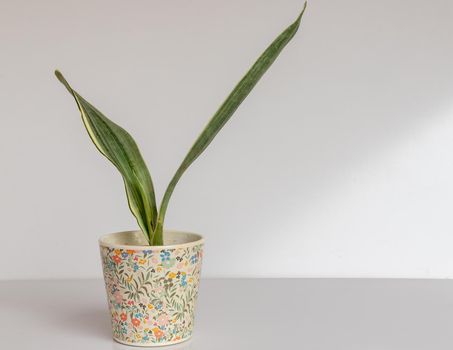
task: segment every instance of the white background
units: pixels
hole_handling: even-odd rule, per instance
[[[310,2],[300,31],[206,152],[183,177],[174,194],[167,214],[167,227],[199,232],[207,236],[204,276],[252,276],[453,277],[453,2],[445,0],[340,0],[314,0]],[[101,276],[97,239],[101,234],[136,228],[135,220],[129,212],[120,175],[94,148],[85,131],[73,100],[53,76],[53,70],[58,67],[79,92],[135,137],[150,168],[160,198],[167,183],[189,147],[224,98],[267,44],[296,17],[303,3],[298,0],[192,0],[138,1],[0,0],[0,206],[1,228],[0,279],[92,277]]]

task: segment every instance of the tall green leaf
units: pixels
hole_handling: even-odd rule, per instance
[[[170,182],[164,195],[159,212],[156,230],[153,237],[152,244],[157,245],[163,244],[163,236],[162,238],[163,225],[168,204],[175,187],[183,174],[187,169],[198,157],[212,141],[260,79],[272,64],[283,49],[293,37],[298,30],[302,16],[306,8],[306,1],[303,8],[297,19],[277,37],[258,59],[242,79],[236,86],[221,106],[217,111],[199,136],[179,167]]]
[[[72,88],[59,71],[54,71],[60,82],[64,85],[74,98],[81,113],[82,120],[91,139],[99,151],[114,164],[121,174],[123,178],[128,200],[130,210],[136,218],[141,229],[145,235],[147,240],[150,241],[152,234],[156,227],[157,213],[156,203],[154,190],[150,174],[144,161],[134,140],[129,133],[106,117],[97,109],[82,97]]]

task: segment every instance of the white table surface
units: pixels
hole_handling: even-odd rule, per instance
[[[453,349],[453,280],[329,279],[206,279],[202,281],[197,311],[194,336],[190,341],[164,349],[210,350],[237,349],[384,350]],[[104,292],[104,286],[102,280],[65,280],[61,281],[22,281],[0,282],[0,349],[53,349],[104,350],[139,349],[118,344],[111,339],[109,318]]]

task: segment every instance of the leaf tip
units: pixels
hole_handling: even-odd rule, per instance
[[[300,13],[295,22],[295,23],[299,24],[303,15],[304,15],[304,13],[307,7],[308,2],[306,1],[305,1],[302,9]]]
[[[61,72],[57,69],[54,72],[54,73],[57,78],[66,88],[72,95],[73,93],[73,91],[69,84],[66,80]]]

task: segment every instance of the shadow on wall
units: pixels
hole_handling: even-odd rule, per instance
[[[294,217],[302,222],[305,211],[316,202],[323,200],[345,181],[351,181],[354,168],[370,161],[381,153],[390,152],[418,129],[435,122],[452,107],[453,91],[453,41],[449,38],[452,31],[453,3],[437,1],[433,3],[422,1],[382,1],[378,2],[351,0],[337,2],[318,0],[311,2],[300,33],[264,79],[238,112],[238,117],[234,119],[234,143],[243,145],[241,151],[231,149],[232,133],[222,137],[209,154],[210,161],[197,163],[197,167],[207,166],[208,170],[193,169],[194,175],[178,190],[190,192],[185,198],[202,197],[205,203],[216,203],[202,207],[208,217],[214,217],[218,227],[232,227],[225,223],[234,217],[257,232],[264,232],[263,241],[271,239],[270,234],[279,230],[281,223]],[[226,179],[228,186],[234,187],[234,194],[205,187],[199,174],[209,170],[208,176],[215,181],[214,189],[223,189]],[[170,209],[180,211],[175,216],[183,216],[188,203],[179,203]],[[247,173],[237,172],[237,168],[247,169]],[[183,220],[192,222],[188,216]],[[222,161],[229,158],[228,164]]]
[[[124,224],[136,225],[128,211],[119,175],[92,148],[73,104],[51,74],[57,64],[74,79],[86,95],[109,116],[130,131],[138,141],[160,192],[211,114],[255,58],[302,6],[302,1],[222,0],[181,1],[177,7],[168,2],[137,2],[135,6],[119,1],[94,1],[88,10],[71,1],[50,1],[34,6],[5,6],[1,23],[9,29],[0,32],[6,55],[2,62],[0,98],[4,112],[0,152],[4,165],[0,187],[4,232],[5,246],[23,246],[24,260],[13,269],[2,270],[2,278],[69,276],[93,276],[92,260],[69,260],[66,265],[52,263],[65,258],[66,250],[56,251],[55,256],[43,257],[35,247],[50,244],[66,245],[68,237],[73,237],[73,252],[96,239],[92,233],[117,230]],[[328,272],[339,268],[355,275],[359,264],[370,265],[358,253],[367,254],[374,246],[355,245],[361,250],[340,267],[331,251],[347,254],[347,243],[336,241],[329,249],[324,247],[329,229],[316,222],[334,220],[324,209],[347,184],[354,183],[357,169],[395,151],[419,130],[437,123],[452,106],[453,88],[453,2],[444,0],[341,0],[310,0],[300,31],[204,155],[193,166],[178,185],[168,211],[168,227],[195,230],[207,235],[206,276],[297,273],[306,265],[307,271]],[[403,234],[392,240],[390,228],[374,260],[377,273],[384,272],[384,253],[388,271],[394,270],[408,248]],[[420,276],[426,276],[436,256],[439,266],[444,265],[438,244],[422,259],[414,247],[400,271],[413,271],[417,262]],[[349,235],[350,242],[368,229],[366,219],[347,217],[344,232],[355,224],[357,230]],[[303,250],[293,249],[293,260],[286,262],[286,251],[273,244],[290,240],[297,248],[314,237]],[[8,249],[0,259],[6,266],[17,253]],[[23,198],[27,198],[27,219],[23,220]],[[94,245],[88,254],[93,260],[97,252]],[[65,226],[68,236],[62,237],[59,228]],[[117,25],[120,16],[129,29]],[[448,217],[440,221],[448,230]],[[243,258],[228,262],[231,255]],[[433,186],[433,191],[442,191],[442,186]],[[264,259],[272,252],[276,259]],[[315,225],[306,222],[314,216]],[[404,218],[395,221],[403,226]],[[310,255],[313,246],[319,250]],[[436,242],[449,242],[443,237]],[[388,248],[393,244],[401,250]]]

